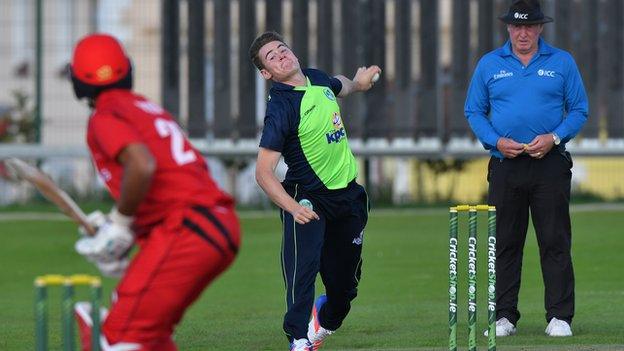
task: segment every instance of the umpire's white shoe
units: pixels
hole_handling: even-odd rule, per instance
[[[558,318],[552,318],[545,331],[548,336],[557,337],[565,337],[573,335],[570,325],[566,321],[557,319]]]
[[[496,321],[496,336],[499,337],[510,336],[516,334],[516,328],[507,318],[503,317]],[[488,337],[488,331],[487,328],[484,332],[484,336]]]

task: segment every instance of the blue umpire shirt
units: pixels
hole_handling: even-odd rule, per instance
[[[501,159],[505,157],[495,148],[499,137],[510,138],[520,143],[530,143],[537,135],[555,133],[561,138],[561,148],[578,133],[586,121],[588,113],[588,104],[587,97],[579,71],[573,58],[568,52],[551,46],[540,38],[537,52],[526,66],[513,54],[510,40],[503,46],[483,56],[478,63],[469,86],[465,107],[465,114],[472,129],[485,148],[490,150],[491,155]]]

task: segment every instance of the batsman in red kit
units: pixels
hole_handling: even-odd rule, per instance
[[[79,41],[74,51],[71,66],[73,88],[78,99],[86,98],[93,111],[88,123],[87,142],[97,171],[117,204],[107,216],[90,216],[98,229],[94,237],[84,236],[76,243],[76,250],[97,266],[104,275],[121,277],[111,308],[103,323],[102,350],[177,350],[172,338],[174,329],[188,307],[210,283],[233,262],[240,244],[240,230],[233,199],[215,184],[201,155],[194,149],[170,114],[159,106],[132,92],[132,65],[121,44],[110,35],[92,34]],[[77,303],[76,310],[84,340],[90,332],[85,311],[90,307]],[[130,263],[127,255],[135,243],[140,248]],[[89,350],[89,343],[83,343],[83,350]]]

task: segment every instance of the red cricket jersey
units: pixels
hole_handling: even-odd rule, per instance
[[[217,203],[233,203],[232,197],[221,191],[211,177],[206,163],[198,151],[194,149],[170,114],[158,105],[129,90],[116,89],[106,91],[99,95],[88,124],[87,141],[94,162],[99,174],[107,186],[115,201],[120,197],[123,168],[115,159],[125,147],[133,143],[141,143],[147,146],[156,162],[156,168],[149,191],[135,214],[135,225],[140,233],[149,226],[162,220],[170,210],[183,206],[195,204],[211,206]]]

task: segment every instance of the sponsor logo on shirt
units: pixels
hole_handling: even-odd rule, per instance
[[[305,117],[311,112],[315,109],[316,105],[312,105],[312,106],[305,111],[304,110],[303,117]]]
[[[135,106],[147,113],[150,114],[156,115],[160,115],[164,113],[164,110],[158,105],[152,102],[148,101],[135,101]]]
[[[339,143],[345,136],[345,130],[342,124],[341,117],[339,112],[334,112],[332,116],[332,122],[334,129],[334,131],[326,133],[326,136],[328,144],[335,143]]]
[[[556,72],[551,70],[549,70],[539,69],[537,72],[538,76],[542,77],[541,76],[554,78]]]
[[[326,134],[327,142],[329,144],[334,143],[338,143],[345,137],[346,133],[344,128],[339,128],[341,129],[334,131],[336,132],[331,132]]]
[[[513,76],[513,72],[508,72],[504,70],[500,70],[499,73],[497,73],[493,75],[493,79],[497,80],[498,79],[509,77],[511,77]]]
[[[333,93],[329,88],[325,88],[324,91],[325,96],[330,100],[333,101],[335,101],[335,97]]]
[[[339,129],[342,128],[342,123],[340,115],[338,112],[334,112],[333,115],[332,122],[335,129]]]
[[[514,18],[516,19],[520,19],[527,20],[528,18],[528,13],[521,13],[515,12],[514,14]]]

